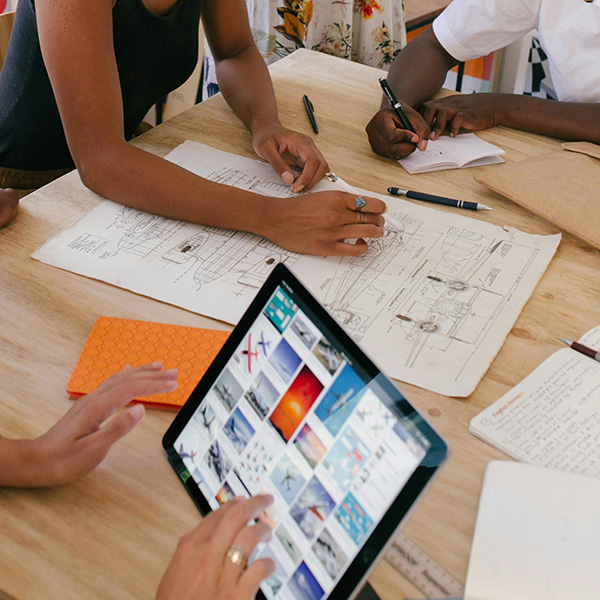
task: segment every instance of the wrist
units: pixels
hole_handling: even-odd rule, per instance
[[[285,221],[285,217],[284,213],[285,207],[285,199],[281,198],[262,196],[257,208],[252,218],[254,224],[252,232],[265,238],[270,241],[274,241],[278,224]]]
[[[283,128],[283,126],[278,118],[277,114],[273,115],[259,115],[253,118],[250,125],[250,130],[253,136],[257,135],[263,131],[267,130]]]
[[[46,472],[44,465],[44,458],[40,448],[39,439],[8,439],[0,438],[0,486],[21,487],[40,487],[40,480],[44,479]]]

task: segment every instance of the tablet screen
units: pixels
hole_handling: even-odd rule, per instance
[[[218,375],[172,444],[186,470],[213,510],[231,497],[269,493],[276,499],[266,515],[274,527],[272,541],[259,547],[252,558],[268,557],[274,560],[278,569],[260,588],[267,599],[327,599],[428,452],[431,443],[417,424],[414,409],[404,410],[400,392],[361,354],[357,357],[347,335],[338,336],[287,283],[282,281],[265,300],[256,316],[219,369]]]

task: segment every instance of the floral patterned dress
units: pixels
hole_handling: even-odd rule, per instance
[[[246,0],[252,31],[256,45],[268,64],[288,55],[299,48],[308,48],[380,68],[388,68],[398,51],[406,45],[406,33],[402,0]],[[203,98],[207,98],[218,92],[212,56],[207,47],[204,60]]]

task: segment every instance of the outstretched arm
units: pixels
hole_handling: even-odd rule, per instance
[[[169,217],[228,229],[246,231],[266,237],[288,249],[313,254],[357,255],[367,251],[366,243],[345,244],[343,239],[382,237],[383,217],[364,210],[365,218],[359,222],[354,211],[347,208],[354,200],[349,194],[330,192],[289,199],[270,198],[208,181],[174,164],[126,143],[123,134],[123,107],[112,36],[112,0],[61,0],[61,11],[56,11],[53,0],[36,0],[36,10],[42,54],[49,74],[71,153],[84,183],[102,196],[132,207]],[[249,31],[240,37],[228,32],[237,30],[235,23],[246,10],[243,0],[205,0],[206,26],[219,31],[206,32],[213,46],[226,96],[247,126],[252,128],[255,148],[282,173],[279,155],[304,168],[303,179],[296,182],[309,188],[328,168],[312,142],[279,126],[274,107],[273,93],[266,68],[256,51],[248,46]],[[309,216],[312,227],[303,229]],[[232,12],[236,19],[228,20]]]
[[[400,53],[392,66],[388,80],[408,115],[418,135],[411,138],[383,101],[382,108],[373,118],[367,127],[372,148],[376,153],[395,158],[405,156],[414,150],[416,141],[421,149],[427,139],[436,139],[446,130],[452,137],[462,130],[478,131],[498,125],[566,140],[582,140],[600,143],[600,103],[559,102],[517,94],[484,93],[448,96],[443,98],[432,100],[442,85],[448,71],[459,63],[440,44],[431,27],[412,42]]]

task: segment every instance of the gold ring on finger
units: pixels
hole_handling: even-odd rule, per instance
[[[227,553],[227,557],[234,565],[239,566],[243,569],[246,567],[249,557],[245,550],[238,544],[234,543],[230,548]]]

